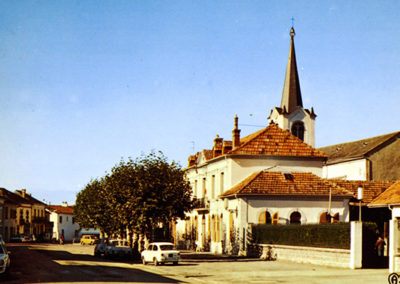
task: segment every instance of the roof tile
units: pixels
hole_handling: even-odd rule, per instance
[[[296,172],[288,173],[276,172],[260,171],[253,174],[229,190],[223,193],[220,197],[225,197],[238,194],[241,195],[304,195],[308,196],[313,195],[329,195],[331,190],[331,195],[348,196],[353,196],[353,193],[333,183],[326,179],[323,179],[309,172]]]

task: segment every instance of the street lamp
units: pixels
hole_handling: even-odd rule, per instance
[[[361,185],[358,187],[358,191],[357,198],[359,201],[359,220],[361,223],[361,205],[363,197],[363,189]]]

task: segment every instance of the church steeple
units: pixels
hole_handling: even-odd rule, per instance
[[[292,26],[290,33],[291,39],[290,44],[290,48],[288,60],[285,77],[284,85],[282,95],[281,104],[281,108],[284,112],[291,113],[295,110],[297,106],[303,106],[302,101],[300,86],[295,53],[294,40],[295,32]]]
[[[273,122],[281,128],[289,131],[300,139],[311,146],[315,146],[315,138],[314,127],[316,115],[313,110],[304,109],[302,99],[298,72],[297,67],[294,43],[295,30],[294,31],[293,25],[290,31],[291,40],[290,38],[290,48],[286,71],[285,78],[280,107],[273,108],[268,118],[270,124]]]

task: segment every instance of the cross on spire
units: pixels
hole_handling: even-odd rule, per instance
[[[292,17],[291,19],[292,23],[292,28],[294,26],[294,22],[295,20],[293,16]]]

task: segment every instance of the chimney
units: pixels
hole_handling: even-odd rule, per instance
[[[62,202],[62,207],[68,207],[68,203],[65,201]]]
[[[21,190],[22,194],[22,198],[25,198],[26,194],[26,189],[23,189]]]
[[[232,132],[232,148],[233,150],[239,147],[240,145],[240,129],[238,129],[238,117],[239,116],[235,115],[234,122],[234,128]]]
[[[216,138],[214,139],[213,156],[213,157],[217,157],[221,155],[222,154],[223,142],[223,138],[220,138],[219,135],[216,135]]]

